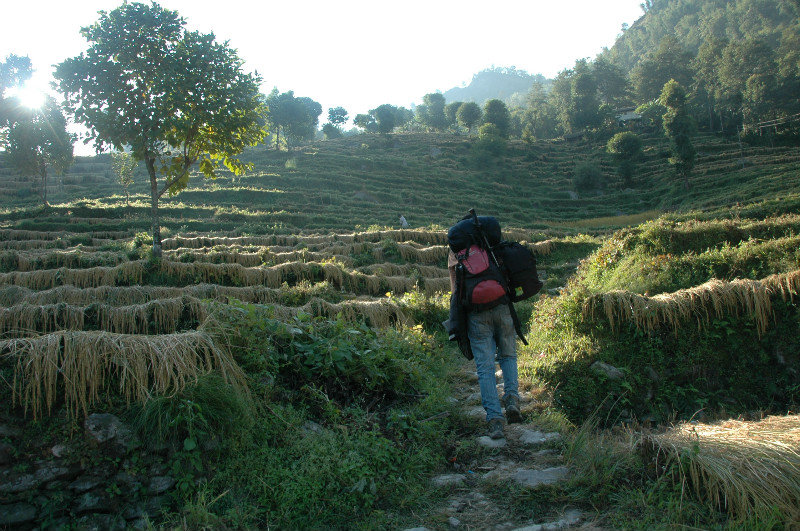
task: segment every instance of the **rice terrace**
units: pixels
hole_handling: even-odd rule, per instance
[[[437,77],[405,108],[391,92],[343,108],[325,88],[347,80],[317,79],[322,105],[247,55],[247,41],[217,37],[204,25],[204,9],[185,2],[103,4],[99,1],[66,35],[81,39],[48,69],[20,41],[0,48],[0,529],[442,529],[543,530],[572,529],[800,529],[800,3],[793,0],[648,0],[623,15],[622,0],[605,8],[623,29],[545,76],[508,66],[485,68],[460,87],[436,91]],[[500,221],[503,240],[518,242],[535,256],[542,291],[514,304],[524,339],[516,342],[521,422],[505,422],[495,438],[474,362],[465,358],[443,325],[452,315],[449,229],[471,209]],[[513,13],[533,9],[503,0],[487,17],[519,32]],[[33,81],[46,74],[49,88],[34,99]],[[505,390],[504,371],[497,370],[497,390]]]

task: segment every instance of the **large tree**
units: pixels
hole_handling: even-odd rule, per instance
[[[445,107],[446,101],[444,96],[440,93],[428,93],[423,98],[423,104],[417,107],[417,114],[419,119],[422,124],[431,129],[438,130],[444,130],[447,126],[447,118],[445,114]]]
[[[397,108],[389,104],[383,104],[369,111],[369,114],[374,117],[377,124],[377,131],[381,134],[385,135],[392,132],[397,124]]]
[[[456,115],[459,124],[468,129],[468,134],[472,134],[472,129],[482,120],[482,111],[479,105],[474,102],[464,102],[459,108]]]
[[[507,107],[504,102],[498,99],[490,99],[484,104],[483,115],[483,124],[492,124],[498,129],[496,134],[503,138],[508,138],[510,123],[510,114]]]
[[[44,205],[48,205],[47,195],[48,171],[51,170],[57,173],[63,173],[73,161],[73,135],[66,131],[66,120],[57,102],[51,97],[47,97],[42,107],[33,109],[20,107],[10,128],[5,147],[12,165],[21,175],[31,177]]]
[[[11,54],[2,62],[0,62],[0,147],[6,141],[9,128],[15,120],[22,109],[19,100],[6,94],[11,89],[21,85],[32,75],[32,66],[29,57],[22,57]]]
[[[186,30],[184,20],[177,12],[165,9],[157,4],[125,3],[111,12],[101,11],[97,23],[80,30],[90,45],[86,51],[57,65],[55,77],[78,123],[85,125],[98,151],[111,147],[121,151],[127,146],[135,158],[145,163],[150,180],[153,245],[154,256],[161,256],[161,241],[158,205],[164,194],[175,195],[188,185],[191,168],[196,162],[202,175],[213,177],[221,165],[239,175],[248,167],[237,158],[246,146],[255,144],[264,138],[263,104],[258,91],[260,77],[245,73],[236,52],[225,43],[217,43],[213,35]]]
[[[320,103],[306,97],[295,97],[294,92],[290,91],[283,93],[279,93],[276,87],[266,99],[269,116],[268,121],[275,134],[275,150],[280,149],[280,138],[282,132],[288,147],[292,141],[296,142],[313,138],[322,110]]]
[[[689,189],[689,175],[694,166],[696,154],[691,138],[695,130],[695,125],[693,120],[686,111],[686,96],[684,88],[675,80],[670,80],[664,86],[659,100],[668,109],[663,118],[663,125],[666,135],[670,140],[672,155],[668,161],[675,167],[677,174],[683,178],[683,185],[685,189]]]

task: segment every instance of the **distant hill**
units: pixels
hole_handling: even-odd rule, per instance
[[[497,99],[508,101],[516,94],[526,94],[534,83],[540,83],[546,85],[552,82],[540,74],[532,75],[523,70],[518,70],[513,67],[506,68],[502,67],[494,67],[481,71],[474,75],[469,85],[465,87],[455,87],[443,93],[448,103],[459,101],[471,101],[482,105],[486,101],[490,99]]]

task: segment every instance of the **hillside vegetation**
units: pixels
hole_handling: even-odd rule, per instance
[[[255,170],[242,177],[223,176],[213,180],[194,179],[187,190],[162,204],[163,225],[174,232],[217,231],[235,234],[254,234],[328,230],[351,231],[376,226],[395,226],[402,213],[414,227],[446,227],[471,206],[500,218],[505,226],[547,232],[624,226],[669,211],[702,210],[774,200],[779,191],[782,204],[768,208],[784,212],[797,203],[800,152],[795,147],[752,147],[707,134],[696,139],[698,158],[690,190],[682,190],[668,161],[669,149],[657,136],[645,140],[644,157],[630,187],[622,184],[602,141],[574,141],[510,142],[504,157],[482,160],[476,152],[475,139],[443,134],[400,134],[391,136],[365,135],[322,142],[287,153],[262,148],[249,152],[244,159],[255,163]],[[148,197],[141,178],[135,188],[131,208],[118,208],[122,189],[115,183],[106,157],[80,159],[47,193],[55,206],[41,219],[32,196],[25,211],[19,209],[29,188],[6,167],[2,171],[0,208],[15,208],[4,216],[10,226],[35,230],[147,230]],[[596,189],[577,189],[572,179],[577,165],[587,161],[603,169]]]

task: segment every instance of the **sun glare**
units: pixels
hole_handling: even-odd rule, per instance
[[[24,106],[32,109],[39,108],[44,104],[45,98],[45,92],[37,87],[27,84],[20,87],[10,90],[10,94],[17,97],[20,103]]]

